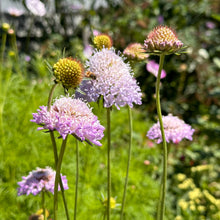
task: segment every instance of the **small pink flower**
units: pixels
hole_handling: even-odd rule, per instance
[[[150,165],[150,161],[148,160],[144,160],[144,164],[146,165]]]
[[[148,72],[152,73],[155,77],[157,77],[159,68],[159,64],[158,64],[154,61],[153,60],[149,61],[146,65],[146,68]],[[166,77],[166,73],[164,69],[162,69],[161,75],[160,79],[161,77],[161,79]]]

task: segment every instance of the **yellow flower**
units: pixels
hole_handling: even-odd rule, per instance
[[[181,173],[178,173],[177,176],[176,176],[178,181],[184,181],[182,180],[186,179],[186,175]]]
[[[70,58],[62,58],[64,59],[60,59],[58,62],[54,64],[53,69],[54,75],[56,78],[56,82],[58,83],[60,82],[63,86],[63,87],[67,89],[72,88],[76,88],[81,82],[84,75],[84,70],[82,64],[78,61],[74,59]]]
[[[207,170],[212,170],[213,169],[213,165],[204,164],[206,165],[201,165],[193,167],[191,169],[192,172],[199,172]]]
[[[112,196],[110,199],[110,208],[113,209],[116,207],[116,201]],[[108,200],[106,198],[103,202],[103,204],[106,208]]]
[[[176,216],[174,220],[182,220],[183,219],[182,216],[178,215],[179,216]]]
[[[182,210],[186,210],[188,208],[188,204],[184,199],[180,199],[178,203],[178,204],[181,208]]]
[[[201,190],[198,188],[194,188],[193,190],[188,193],[189,197],[191,200],[195,200],[199,198],[201,198],[202,194]]]
[[[110,49],[112,46],[112,40],[110,36],[106,34],[100,34],[96,36],[95,36],[93,40],[93,42],[95,46],[98,50],[102,50],[104,48]]]
[[[178,183],[178,188],[182,189],[195,188],[195,185],[192,179],[190,178],[186,178],[188,179],[185,179],[183,183],[179,184]]]

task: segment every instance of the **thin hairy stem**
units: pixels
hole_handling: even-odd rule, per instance
[[[61,168],[63,157],[65,151],[67,139],[68,136],[63,140],[62,145],[60,151],[60,153],[58,159],[56,170],[55,184],[54,189],[54,220],[57,220],[57,216],[58,204],[58,183],[61,182],[61,178],[60,174]]]
[[[127,168],[125,182],[124,187],[124,191],[122,203],[121,214],[120,218],[121,220],[123,219],[124,209],[126,199],[126,195],[128,182],[129,171],[131,158],[132,140],[132,134],[133,136],[132,129],[133,125],[132,124],[132,114],[130,106],[128,106],[129,123],[129,146],[128,153]]]
[[[111,191],[111,159],[110,155],[111,143],[111,124],[110,126],[111,118],[111,109],[109,108],[107,108],[107,175],[108,179],[107,194],[107,220],[110,220],[111,209],[110,205]]]
[[[78,145],[78,141],[76,138],[76,169],[75,184],[75,199],[74,214],[74,220],[76,220],[77,214],[77,207],[78,191],[78,185],[79,169],[79,152]]]

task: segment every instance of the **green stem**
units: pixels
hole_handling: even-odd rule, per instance
[[[44,219],[45,220],[47,219],[46,214],[45,201],[45,192],[43,189],[42,194],[42,207],[43,211]]]
[[[78,145],[78,141],[76,138],[76,169],[75,184],[75,200],[74,215],[74,220],[76,220],[77,212],[77,206],[78,190],[78,185],[79,169],[79,152]]]
[[[60,174],[62,161],[66,146],[67,138],[68,136],[63,140],[60,152],[58,159],[56,170],[55,184],[54,189],[54,220],[57,220],[57,216],[58,204],[58,182],[61,182],[61,178]]]
[[[57,167],[58,159],[58,155],[56,143],[54,135],[54,132],[52,131],[51,130],[50,135],[53,148],[54,155],[55,167],[56,169]],[[60,176],[60,181],[59,179],[61,191],[64,205],[65,209],[65,211],[67,219],[68,220],[70,219],[68,209],[66,200],[64,192],[64,189],[61,177]],[[48,103],[48,111],[50,111],[51,107],[52,100],[54,91],[56,87],[58,84],[55,83],[52,87],[50,93],[49,92]]]
[[[7,34],[4,30],[2,34],[1,50],[1,65],[2,65],[4,58],[5,47],[6,43]]]
[[[158,213],[157,218],[158,220],[162,220],[164,219],[165,207],[166,188],[167,176],[167,145],[165,137],[164,129],[163,125],[161,109],[160,100],[160,81],[161,73],[163,66],[165,55],[163,54],[160,55],[160,60],[158,74],[156,84],[156,102],[158,118],[159,120],[162,137],[163,143],[163,171],[161,183],[160,197],[159,200]]]
[[[111,119],[110,114],[111,109],[109,108],[107,108],[107,174],[108,180],[107,195],[108,193],[107,198],[107,220],[110,220],[110,215],[111,209],[110,205],[111,191],[111,169],[110,158],[111,160],[110,156],[111,142],[111,124],[110,126]]]
[[[122,204],[121,213],[120,219],[122,220],[123,218],[124,209],[126,198],[127,187],[128,181],[129,172],[131,157],[132,141],[132,126],[133,128],[132,121],[132,114],[130,106],[128,106],[129,123],[129,144],[128,155],[127,168],[125,182],[124,187],[124,191]]]

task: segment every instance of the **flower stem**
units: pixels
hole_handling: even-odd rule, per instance
[[[111,142],[111,127],[110,123],[111,121],[111,117],[110,112],[111,114],[111,109],[109,108],[107,108],[107,175],[108,179],[107,196],[107,220],[110,220],[111,209],[110,205],[111,191],[111,169],[110,158],[111,160],[110,156]]]
[[[159,120],[162,137],[163,143],[163,172],[161,182],[160,196],[159,200],[158,211],[157,220],[162,220],[164,219],[165,207],[166,187],[167,175],[167,145],[165,137],[164,129],[162,119],[161,107],[160,102],[160,81],[161,73],[163,66],[165,55],[163,54],[160,55],[160,60],[158,74],[156,84],[156,102],[158,118]]]
[[[128,106],[129,123],[129,144],[128,155],[127,168],[125,181],[124,188],[123,200],[122,202],[121,215],[120,219],[122,220],[123,219],[123,215],[126,198],[126,195],[128,180],[130,164],[131,157],[132,141],[132,134],[133,136],[132,129],[133,125],[132,124],[132,114],[130,106]]]
[[[79,152],[78,145],[78,141],[76,138],[76,169],[75,184],[75,200],[74,215],[74,220],[76,220],[77,212],[77,206],[78,190],[78,185],[79,169]]]
[[[58,158],[57,148],[55,139],[54,134],[53,130],[52,132],[51,130],[50,135],[53,148],[54,155],[55,167],[56,168],[57,168]],[[65,209],[65,211],[67,219],[68,220],[70,219],[69,215],[68,210],[66,199],[65,197],[63,184],[60,176],[60,181],[59,179],[61,191],[64,205]],[[52,87],[49,94],[47,108],[48,106],[48,111],[50,111],[51,107],[52,100],[54,91],[56,87],[59,84],[55,83]]]
[[[46,214],[45,201],[45,192],[43,189],[42,194],[42,205],[44,220],[46,220],[47,219]]]
[[[57,220],[57,216],[58,204],[58,182],[62,182],[61,179],[61,178],[60,174],[62,161],[64,153],[66,146],[67,138],[68,136],[63,140],[60,152],[58,159],[56,170],[55,184],[54,189],[54,220]]]

